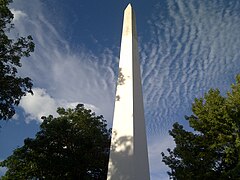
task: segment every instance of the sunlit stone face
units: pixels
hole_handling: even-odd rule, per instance
[[[138,58],[137,37],[134,13],[131,6],[129,4],[124,13],[124,18],[122,35],[120,57],[118,78],[113,122],[110,158],[108,168],[108,179],[114,180],[118,179],[119,180],[137,180],[141,179],[148,180],[149,176],[148,158],[145,127],[141,84],[140,69]]]

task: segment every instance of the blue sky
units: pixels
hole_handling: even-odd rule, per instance
[[[28,137],[33,137],[38,130],[41,115],[55,114],[56,107],[73,107],[78,103],[84,103],[99,114],[103,114],[110,127],[112,122],[115,90],[117,76],[122,25],[123,11],[129,2],[131,3],[136,13],[140,60],[141,64],[145,113],[147,132],[151,179],[168,179],[167,167],[161,163],[161,152],[175,145],[167,133],[173,123],[177,121],[185,125],[184,115],[191,115],[191,104],[196,97],[201,97],[211,88],[219,88],[223,94],[229,89],[240,67],[240,38],[239,34],[240,24],[240,1],[234,0],[170,0],[128,1],[92,0],[86,1],[66,0],[16,0],[10,5],[15,17],[15,30],[9,34],[13,37],[31,34],[36,45],[35,51],[30,58],[24,59],[19,74],[23,76],[28,76],[32,78],[34,85],[34,96],[29,95],[23,98],[14,118],[7,122],[1,122],[0,137],[0,160],[4,159],[11,154],[12,150],[23,144],[23,140]]]

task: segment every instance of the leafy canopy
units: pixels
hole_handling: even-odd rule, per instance
[[[96,116],[91,110],[85,109],[83,105],[79,104],[75,109],[70,109],[58,108],[57,112],[60,116],[55,118],[51,115],[47,117],[42,117],[43,121],[40,127],[40,131],[36,135],[35,139],[28,138],[24,140],[24,145],[16,149],[7,159],[0,163],[2,167],[7,167],[7,172],[2,178],[3,180],[8,179],[87,179],[106,179],[110,144],[110,137],[111,131],[107,127],[106,120],[103,119],[103,116]]]
[[[32,85],[31,79],[28,77],[24,78],[17,76],[17,68],[21,67],[20,59],[23,57],[27,57],[31,55],[29,54],[34,51],[34,44],[31,36],[25,37],[20,37],[16,40],[10,39],[6,33],[10,31],[13,27],[12,21],[13,19],[13,15],[7,6],[13,1],[9,0],[0,0],[0,120],[3,119],[3,120],[10,119],[15,113],[14,106],[19,104],[21,97],[24,96],[28,92],[32,93],[31,89]]]
[[[232,84],[232,91],[227,93],[226,97],[223,97],[218,89],[214,90],[212,89],[202,98],[196,99],[192,106],[193,115],[186,117],[186,119],[194,130],[192,133],[184,130],[183,126],[176,123],[173,125],[173,129],[169,133],[175,139],[176,146],[173,150],[168,149],[169,154],[168,156],[162,153],[164,163],[170,167],[171,171],[168,173],[171,179],[202,179],[240,179],[240,74],[236,78],[236,84]]]

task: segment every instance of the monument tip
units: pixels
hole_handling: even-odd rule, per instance
[[[131,3],[129,3],[126,9],[128,8],[132,8],[132,7]]]

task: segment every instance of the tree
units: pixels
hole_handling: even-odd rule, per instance
[[[43,121],[40,127],[40,131],[36,135],[35,139],[28,138],[24,140],[24,145],[14,150],[13,154],[7,158],[7,159],[0,163],[0,166],[5,167],[8,169],[6,173],[2,178],[3,180],[8,179],[85,179],[100,179],[106,179],[110,145],[110,137],[111,131],[107,127],[106,120],[103,119],[103,116],[96,116],[91,110],[85,109],[83,105],[79,104],[75,109],[70,109],[58,108],[57,112],[60,116],[55,118],[51,115],[47,117],[43,117]]]
[[[17,76],[17,68],[21,67],[20,59],[23,57],[27,57],[31,55],[29,54],[34,51],[34,44],[31,36],[25,37],[20,37],[16,40],[10,39],[6,33],[10,31],[13,27],[12,21],[13,19],[13,15],[7,6],[13,1],[9,0],[0,0],[0,120],[3,119],[3,120],[10,119],[15,113],[14,106],[19,104],[20,100],[22,96],[26,95],[27,92],[31,93],[32,84],[31,80],[28,76],[24,78]]]
[[[212,89],[202,98],[196,99],[192,106],[193,115],[186,117],[186,119],[193,130],[189,132],[184,130],[183,126],[176,123],[173,125],[173,129],[169,133],[175,139],[176,146],[173,150],[168,149],[169,156],[162,153],[164,163],[170,167],[171,171],[168,173],[171,179],[202,179],[240,179],[240,75],[238,75],[236,79],[236,84],[232,84],[232,89],[224,98],[218,89],[214,90]]]

